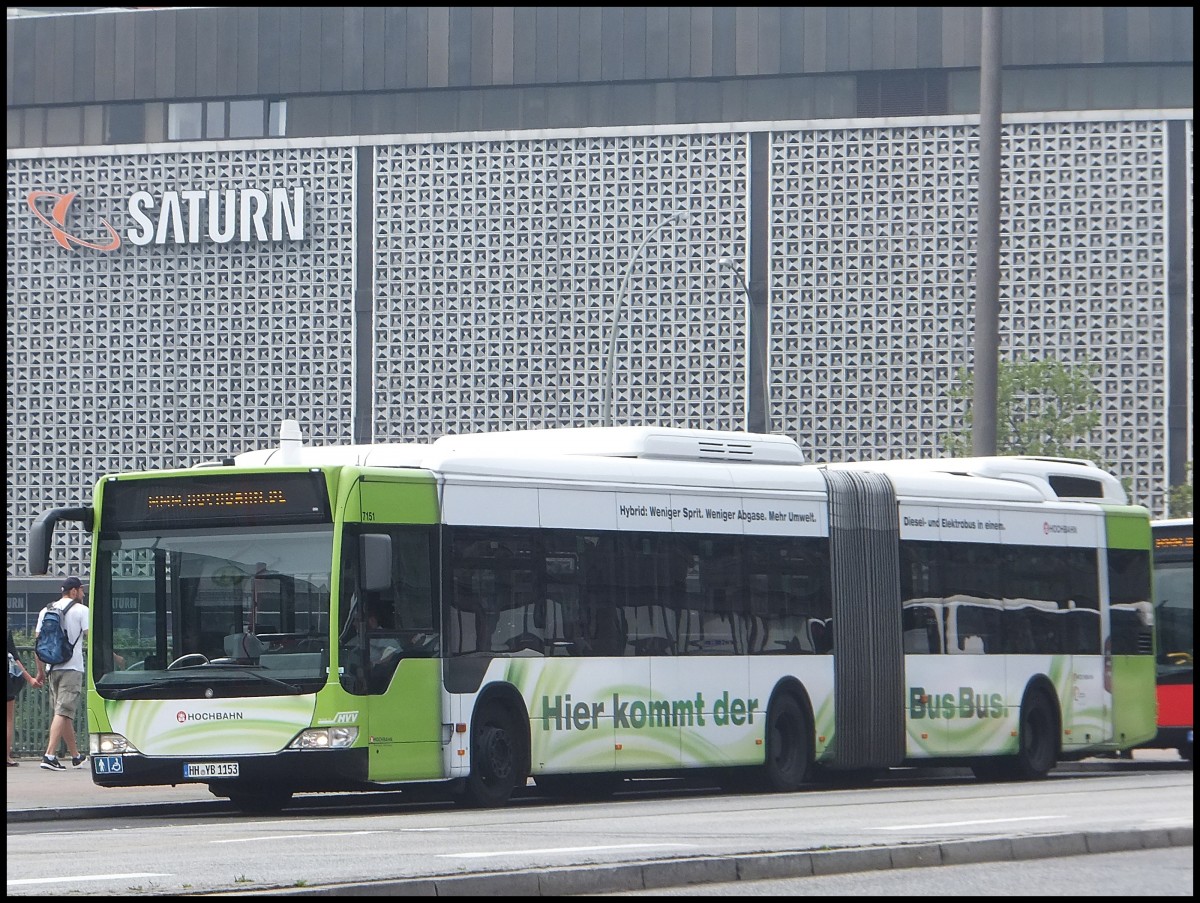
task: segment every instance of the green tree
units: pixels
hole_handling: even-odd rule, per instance
[[[1170,488],[1168,495],[1168,513],[1170,517],[1193,517],[1193,474],[1192,461],[1188,461],[1186,471],[1186,482]]]
[[[999,360],[997,376],[997,454],[1016,454],[1084,458],[1103,465],[1104,461],[1085,443],[1100,423],[1100,395],[1093,381],[1096,369],[1092,364],[1069,365],[1057,360],[1033,360],[1027,357],[1019,357],[1013,361]],[[973,374],[964,367],[958,373],[958,385],[950,391],[951,398],[967,401],[963,425],[943,436],[943,446],[951,457],[966,457],[973,454],[972,434],[973,416],[971,405],[974,395]]]

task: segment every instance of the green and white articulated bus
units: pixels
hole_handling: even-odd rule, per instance
[[[785,436],[656,427],[581,428],[448,436],[426,444],[308,447],[288,420],[278,447],[179,470],[109,475],[97,482],[92,506],[45,511],[31,530],[30,570],[44,574],[56,521],[80,520],[92,534],[88,718],[93,779],[106,787],[201,782],[247,811],[277,811],[297,792],[399,789],[499,807],[531,778],[548,795],[599,795],[634,777],[688,775],[699,768],[726,786],[791,792],[821,778],[844,783],[913,763],[970,765],[981,778],[1039,778],[1061,760],[1131,748],[1154,736],[1155,662],[1148,511],[1129,505],[1117,479],[1083,460],[1010,457],[812,465]]]

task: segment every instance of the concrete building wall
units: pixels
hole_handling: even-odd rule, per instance
[[[812,460],[935,455],[964,410],[950,395],[961,367],[971,368],[977,203],[978,9],[688,8],[422,8],[279,10],[234,8],[109,11],[8,21],[8,574],[23,575],[26,532],[39,510],[84,502],[104,472],[185,465],[273,443],[281,417],[297,417],[311,442],[398,441],[467,430],[600,424],[608,342],[615,336],[614,420],[793,434]],[[1192,205],[1191,8],[1005,9],[1000,352],[1094,367],[1102,424],[1086,441],[1156,514],[1191,456]],[[165,125],[173,102],[228,103],[255,96],[287,102],[286,138],[167,142]],[[225,191],[304,190],[302,235],[259,231],[247,200],[225,221]],[[54,561],[83,573],[89,549],[79,533],[60,529]],[[153,225],[147,242],[129,201],[141,191]]]

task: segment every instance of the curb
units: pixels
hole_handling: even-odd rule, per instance
[[[203,894],[207,896],[285,895],[290,896],[474,896],[483,895],[562,896],[646,890],[701,884],[819,876],[867,871],[1011,861],[1193,845],[1193,826],[1169,828],[1136,829],[987,838],[937,843],[691,858],[621,865],[585,866],[389,880],[308,887],[296,887]]]
[[[25,823],[71,819],[153,815],[157,814],[172,813],[206,814],[231,811],[231,804],[226,800],[215,799],[210,801],[126,803],[111,805],[77,805],[28,809],[11,809],[7,811],[7,823]]]

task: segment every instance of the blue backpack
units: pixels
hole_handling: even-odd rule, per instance
[[[38,659],[48,665],[62,664],[70,660],[73,655],[75,644],[68,639],[64,625],[66,614],[77,601],[73,599],[67,606],[60,610],[51,605],[47,607],[43,616],[41,627],[35,643],[35,653]]]

